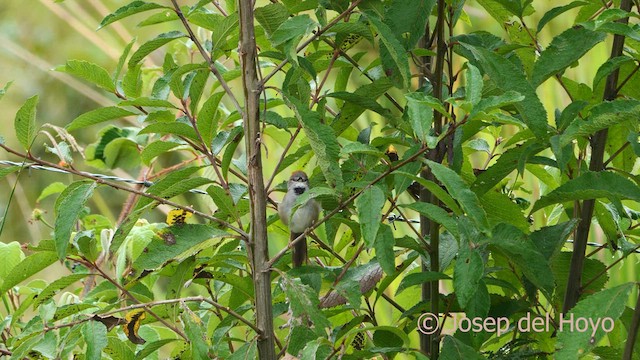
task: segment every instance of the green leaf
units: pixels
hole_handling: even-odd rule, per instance
[[[69,60],[65,65],[57,68],[56,70],[64,72],[87,81],[113,94],[116,90],[113,80],[107,71],[102,66],[82,60]]]
[[[160,140],[149,144],[145,147],[140,155],[140,157],[145,164],[149,165],[153,159],[160,155],[170,151],[172,149],[182,145],[179,143],[167,141]]]
[[[500,156],[494,165],[490,166],[487,170],[480,174],[472,185],[472,190],[479,196],[481,196],[503,180],[512,172],[517,169],[521,161],[527,161],[529,157],[534,155],[543,150],[544,147],[534,142],[531,141],[507,150]]]
[[[136,40],[136,38],[133,38],[126,46],[123,51],[123,52],[120,57],[112,78],[114,83],[116,83],[119,78],[125,63],[126,59],[128,56],[130,52],[132,47]]]
[[[172,108],[177,109],[177,107],[172,103],[166,100],[152,98],[144,97],[140,97],[135,99],[122,101],[117,105],[122,106],[136,106],[147,107],[168,108]]]
[[[0,280],[4,280],[15,266],[22,261],[25,257],[20,245],[17,241],[13,241],[9,243],[0,243],[0,258],[4,260],[0,264]]]
[[[133,67],[128,69],[124,76],[121,84],[125,96],[131,98],[135,98],[140,96],[142,91],[142,73],[141,69],[143,64],[138,63]]]
[[[17,139],[28,152],[36,135],[36,109],[39,99],[37,95],[35,95],[25,101],[16,114],[14,124]]]
[[[538,250],[531,240],[518,229],[512,225],[504,224],[499,224],[492,232],[492,236],[488,239],[488,243],[493,246],[500,252],[504,254],[514,265],[521,269],[522,273],[538,288],[542,291],[546,298],[550,300],[555,285],[551,270],[546,258]]]
[[[580,59],[583,55],[597,44],[605,39],[606,34],[591,31],[581,27],[574,27],[565,31],[553,39],[551,43],[540,55],[534,66],[532,76],[532,84],[535,89],[550,77],[562,71]]]
[[[151,124],[140,130],[139,134],[154,134],[152,133],[161,134],[170,134],[175,135],[179,137],[182,136],[199,143],[199,139],[193,127],[188,124],[180,122],[172,122],[170,123],[155,123]]]
[[[400,75],[402,81],[401,86],[404,88],[409,88],[411,79],[407,52],[395,36],[390,28],[380,20],[376,15],[371,12],[367,13],[367,18],[378,34],[381,42],[380,49],[380,54],[382,63],[386,70],[392,72],[392,78],[394,76]]]
[[[165,345],[178,340],[176,339],[161,339],[153,342],[149,342],[145,345],[143,349],[136,353],[135,360],[143,360],[152,354],[156,353],[161,347]],[[121,342],[120,339],[116,341]]]
[[[64,260],[72,233],[76,222],[83,211],[85,202],[90,198],[97,185],[94,181],[78,181],[69,185],[60,195],[57,199],[55,204],[56,218],[54,228],[54,239],[59,260]]]
[[[341,109],[339,114],[331,124],[331,126],[339,137],[354,122],[366,109],[356,103],[346,102]],[[382,95],[393,86],[389,78],[385,77],[377,80],[370,84],[364,85],[357,89],[354,94],[365,98],[376,99]]]
[[[619,199],[630,199],[640,203],[640,188],[636,184],[622,176],[615,173],[605,171],[595,172],[587,171],[578,177],[570,180],[548,194],[545,195],[535,203],[531,213],[550,205],[570,201],[603,198],[607,198],[612,200]]]
[[[540,101],[534,89],[526,78],[524,73],[510,61],[504,57],[494,52],[478,46],[462,43],[462,44],[473,53],[481,65],[484,71],[496,84],[500,88],[505,91],[514,91],[524,96],[524,100],[514,105],[525,123],[534,134],[540,138],[546,138],[548,129],[546,110]]]
[[[640,101],[636,100],[629,100],[621,99],[600,103],[591,109],[591,113],[588,118],[584,120],[577,118],[570,124],[561,136],[560,145],[566,145],[578,137],[583,136],[590,136],[600,130],[604,129],[631,119],[637,119],[640,115]]]
[[[461,341],[447,334],[444,338],[442,349],[439,359],[444,360],[482,360],[486,358],[481,355],[473,348],[465,344]]]
[[[422,202],[415,202],[408,205],[404,205],[402,206],[412,210],[416,211],[422,215],[435,222],[442,225],[450,232],[457,237],[458,233],[457,223],[455,219],[455,216],[451,215],[445,210],[440,207],[430,203]]]
[[[426,272],[421,271],[419,272],[410,274],[403,278],[400,283],[396,291],[396,296],[406,289],[412,286],[421,285],[424,283],[431,282],[438,280],[451,280],[451,277],[443,273],[439,272],[428,271]]]
[[[451,196],[456,199],[462,208],[467,214],[477,224],[482,231],[489,231],[489,226],[486,214],[482,207],[478,198],[474,192],[470,190],[468,186],[457,173],[441,164],[428,160],[427,162],[434,176],[444,185]]]
[[[8,274],[3,280],[2,285],[0,288],[0,294],[4,294],[8,290],[17,285],[24,280],[32,276],[55,262],[58,258],[55,252],[46,251],[35,253],[27,257],[12,268]]]
[[[205,360],[211,358],[208,356],[209,348],[206,341],[205,342],[206,334],[205,326],[203,322],[195,313],[188,311],[182,314],[181,318],[185,328],[185,332],[189,340],[191,360]]]
[[[13,81],[8,81],[2,89],[0,89],[0,101],[6,93],[10,87],[12,85]]]
[[[198,113],[197,120],[197,127],[203,139],[204,144],[209,145],[211,144],[217,130],[218,130],[219,114],[218,108],[221,100],[225,93],[223,92],[218,92],[209,96],[209,97],[204,103]]]
[[[395,171],[394,174],[408,177],[417,182],[438,198],[442,203],[452,210],[455,215],[461,215],[462,211],[453,198],[442,188],[434,182],[425,179],[412,174],[400,171]]]
[[[306,106],[294,100],[293,102],[297,102],[296,109],[296,116],[300,122],[307,139],[317,159],[319,166],[323,173],[328,184],[334,187],[340,192],[343,185],[342,173],[340,169],[336,164],[338,163],[340,148],[334,131],[327,125],[322,123],[317,112],[310,111],[304,108]]]
[[[119,8],[114,12],[106,16],[101,22],[98,28],[98,30],[112,23],[132,15],[142,12],[155,9],[166,8],[166,7],[158,4],[141,1],[133,1],[127,5]]]
[[[381,159],[384,155],[384,153],[376,148],[370,145],[365,144],[360,142],[349,142],[343,146],[340,152],[342,156],[346,156],[350,154],[362,154],[371,155]]]
[[[23,167],[20,166],[11,166],[4,168],[0,168],[0,179],[1,179],[8,175],[18,171]]]
[[[207,188],[207,192],[213,201],[216,206],[218,207],[218,211],[220,211],[231,216],[234,220],[238,220],[239,218],[238,210],[231,197],[224,189],[218,186],[210,186]]]
[[[155,269],[159,267],[166,262],[184,254],[187,255],[200,250],[199,246],[207,240],[228,236],[229,234],[223,231],[206,225],[194,224],[183,224],[166,228],[160,231],[159,236],[153,238],[151,242],[147,244],[146,249],[133,263],[133,268],[141,271]]]
[[[422,143],[426,143],[428,138],[433,121],[433,110],[424,99],[427,95],[420,93],[410,93],[405,95],[407,102],[406,113],[412,128],[414,131],[416,136]]]
[[[384,224],[379,228],[374,245],[376,257],[383,271],[388,275],[392,275],[396,271],[395,266],[395,254],[393,248],[395,244],[395,239],[392,230],[388,225]]]
[[[391,112],[387,109],[381,106],[376,100],[369,97],[360,95],[355,93],[345,92],[336,92],[325,95],[326,97],[330,97],[343,100],[346,102],[352,103],[358,106],[375,112],[385,117],[391,117]]]
[[[410,50],[414,48],[423,34],[428,19],[436,2],[435,0],[393,0],[386,9],[384,17],[385,22],[393,32],[398,40],[402,41],[405,49]]]
[[[575,1],[570,4],[556,7],[552,9],[545,13],[538,23],[537,32],[539,33],[546,24],[553,19],[558,16],[571,9],[589,4],[588,2],[580,1]]]
[[[329,321],[319,308],[320,302],[318,295],[312,288],[306,285],[302,284],[300,278],[293,278],[285,274],[283,274],[281,278],[285,293],[289,301],[293,316],[298,317],[306,313],[315,326],[313,328],[317,335],[321,336],[325,336],[325,328],[331,327],[331,323]]]
[[[572,219],[572,220],[552,226],[546,226],[530,234],[530,238],[537,249],[547,260],[551,259],[554,255],[558,254],[563,246],[566,240],[572,233],[578,223],[578,219]]]
[[[131,68],[135,67],[137,63],[144,59],[148,55],[155,50],[168,43],[174,40],[179,38],[186,37],[186,35],[179,31],[170,31],[172,32],[163,33],[159,35],[155,38],[145,43],[136,50],[132,55],[128,62],[128,67]]]
[[[111,120],[133,115],[137,115],[136,113],[128,111],[118,107],[105,107],[90,111],[81,115],[76,118],[69,124],[66,127],[68,131],[72,131],[89,126]]]
[[[456,296],[461,307],[465,310],[477,294],[479,286],[483,286],[481,280],[484,274],[484,264],[481,256],[477,249],[470,249],[468,245],[461,245],[459,254],[454,267],[454,278],[453,283]]]
[[[521,102],[525,98],[520,93],[513,91],[507,91],[501,95],[484,98],[479,101],[471,110],[468,121],[475,119],[478,115],[484,113],[488,113],[494,110],[503,108],[503,107]]]
[[[41,304],[50,299],[55,295],[61,290],[82,279],[88,276],[89,274],[81,274],[74,274],[63,277],[56,280],[47,285],[43,290],[39,292],[34,302],[34,309],[38,308],[40,304]]]
[[[487,214],[487,218],[492,226],[501,223],[507,223],[512,225],[524,232],[529,232],[530,225],[521,208],[506,195],[502,193],[490,191],[479,197],[484,209]]]
[[[378,186],[370,186],[361,193],[355,200],[355,205],[358,213],[358,217],[364,241],[368,248],[372,248],[374,244],[381,223],[382,213],[382,209],[386,200],[385,194],[383,192]]]
[[[82,336],[87,345],[85,355],[87,359],[101,359],[103,349],[108,345],[107,334],[107,329],[105,325],[97,321],[87,321],[82,327]]]
[[[614,321],[621,316],[629,299],[632,289],[636,287],[632,282],[603,290],[582,300],[567,314],[563,314],[558,325],[563,325],[558,330],[558,343],[561,348],[555,355],[559,359],[566,359],[575,358],[577,354],[588,354],[606,334],[605,329],[614,330]],[[579,331],[585,327],[587,331]]]
[[[289,18],[289,13],[284,5],[277,3],[273,3],[262,7],[256,8],[254,13],[256,20],[260,23],[269,37]]]
[[[133,351],[128,344],[117,337],[112,336],[108,336],[107,339],[108,345],[104,349],[104,353],[110,356],[111,360],[124,360],[135,359],[135,355]]]
[[[465,99],[472,104],[475,105],[479,103],[482,97],[483,82],[482,75],[478,69],[478,68],[471,64],[467,63],[466,79],[465,88]]]
[[[307,34],[317,25],[307,14],[303,14],[289,18],[285,21],[271,34],[270,38],[271,44],[275,47],[295,38],[303,36]]]

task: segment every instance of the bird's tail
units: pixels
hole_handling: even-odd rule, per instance
[[[308,254],[307,243],[306,237],[295,244],[292,249],[292,262],[294,268],[299,267],[306,263]],[[290,241],[292,241],[299,237],[302,234],[296,233],[291,233]]]

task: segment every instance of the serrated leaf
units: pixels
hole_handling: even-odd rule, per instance
[[[154,158],[169,151],[174,148],[182,144],[174,142],[160,140],[155,142],[151,143],[145,147],[140,155],[143,162],[148,166]]]
[[[142,360],[147,359],[147,356],[156,353],[158,349],[165,345],[178,340],[179,339],[162,339],[157,341],[149,342],[145,344],[144,348],[139,351],[135,354],[135,359]],[[120,340],[117,341],[121,342]]]
[[[138,63],[134,67],[130,67],[124,76],[121,85],[125,96],[129,98],[136,98],[140,96],[142,91],[142,68],[142,64]]]
[[[435,272],[429,271],[425,272],[421,271],[419,272],[410,274],[403,278],[400,283],[396,291],[396,296],[406,289],[412,286],[420,285],[424,283],[439,280],[451,280],[451,277],[445,274],[440,272]]]
[[[427,95],[420,93],[410,93],[405,95],[407,101],[406,114],[417,139],[423,143],[426,143],[428,138],[433,121],[433,110],[424,99]]]
[[[39,99],[37,95],[35,95],[25,101],[16,114],[14,124],[17,139],[24,148],[29,151],[32,143],[36,135],[36,109]]]
[[[256,19],[259,23],[263,27],[265,31],[269,36],[275,32],[289,17],[289,13],[284,5],[277,3],[273,3],[265,6],[256,8],[254,13]]]
[[[82,327],[82,336],[87,345],[85,355],[87,359],[101,359],[103,349],[108,345],[107,334],[107,329],[105,325],[97,321],[87,321]]]
[[[383,107],[374,99],[354,93],[346,92],[333,92],[324,96],[333,98],[340,99],[346,102],[352,103],[358,106],[375,112],[385,117],[391,117],[391,112],[387,109]]]
[[[590,3],[582,1],[575,1],[570,4],[556,7],[552,9],[545,13],[538,23],[537,29],[538,34],[547,23],[563,13],[576,7],[587,5]]]
[[[66,256],[67,250],[72,232],[75,227],[75,224],[84,208],[84,204],[91,196],[97,185],[94,181],[78,181],[69,185],[60,195],[56,201],[55,207],[56,213],[56,218],[54,226],[54,237],[57,253],[60,260],[64,260]]]
[[[111,120],[133,115],[137,114],[118,107],[105,107],[90,111],[81,115],[76,118],[69,124],[65,127],[68,131],[72,131],[89,126]]]
[[[471,64],[467,63],[466,79],[465,86],[465,99],[469,102],[474,105],[478,104],[480,101],[482,96],[483,82],[482,75],[478,69],[478,68]]]
[[[388,225],[384,224],[379,228],[375,241],[374,246],[378,262],[383,270],[387,275],[391,275],[395,273],[395,254],[393,249],[395,244],[395,240],[392,229]]]
[[[164,198],[171,198],[201,186],[209,184],[214,181],[208,178],[198,177],[191,178],[185,179],[169,187],[158,195]]]
[[[118,338],[110,335],[107,339],[108,345],[104,349],[104,353],[110,356],[114,360],[119,360],[134,359],[135,355],[127,343],[122,341]]]
[[[431,161],[426,161],[435,177],[447,188],[447,190],[452,197],[457,200],[461,207],[476,224],[481,229],[485,231],[489,231],[489,226],[486,214],[482,207],[478,198],[475,193],[470,190],[468,186],[457,173],[441,164]]]
[[[540,55],[534,66],[531,80],[534,88],[536,88],[550,77],[562,71],[578,60],[588,51],[594,46],[605,39],[606,35],[602,33],[591,31],[581,27],[574,27],[565,31],[553,39],[551,43]]]
[[[417,182],[428,190],[440,200],[445,205],[452,210],[454,214],[458,215],[462,214],[462,211],[453,198],[442,188],[434,182],[425,179],[412,174],[407,173],[399,171],[397,171],[393,174],[405,176]]]
[[[635,286],[632,282],[603,290],[584,299],[577,303],[575,307],[567,314],[563,314],[560,323],[563,327],[558,329],[558,343],[561,348],[555,354],[558,359],[564,359],[575,358],[575,354],[588,354],[592,348],[596,346],[599,342],[606,334],[604,330],[602,320],[607,321],[606,328],[614,329],[614,321],[620,317],[625,309],[625,305],[629,300],[630,293]],[[587,324],[587,331],[578,331],[576,326],[580,321],[580,328],[584,328],[582,321]],[[589,325],[589,320],[595,324],[598,320],[600,326],[593,326]],[[573,321],[566,321],[570,319]]]
[[[386,7],[386,11],[384,17],[385,22],[393,32],[397,39],[403,40],[403,44],[404,48],[410,50],[414,48],[423,34],[424,33],[425,25],[429,17],[436,2],[435,0],[394,0]]]
[[[289,18],[285,21],[271,34],[270,38],[271,44],[275,47],[295,38],[303,36],[307,34],[317,25],[307,14],[303,14]]]
[[[484,284],[480,284],[484,273],[484,264],[482,258],[477,249],[470,249],[467,245],[460,246],[460,251],[454,267],[454,279],[453,284],[457,300],[462,308],[466,309],[478,291],[478,288]]]
[[[82,60],[70,60],[63,66],[56,69],[58,70],[83,79],[111,93],[114,93],[116,89],[113,80],[107,71],[102,67],[96,64]]]
[[[409,68],[408,57],[407,52],[395,36],[390,28],[385,24],[379,20],[377,16],[371,13],[367,13],[367,18],[378,34],[381,42],[380,51],[381,49],[381,58],[383,65],[387,71],[391,71],[393,75],[400,75],[402,82],[401,86],[404,88],[408,88],[410,84],[411,76]]]
[[[552,258],[555,255],[559,253],[566,240],[572,233],[578,223],[577,219],[572,219],[572,220],[552,226],[546,226],[530,234],[530,238],[533,243],[541,254],[548,260]]]
[[[112,23],[132,15],[142,12],[155,9],[164,8],[166,7],[158,4],[141,1],[133,1],[127,5],[119,8],[115,11],[104,18],[99,25],[98,30]]]
[[[0,243],[0,258],[4,260],[0,264],[0,281],[5,279],[13,268],[25,258],[25,256],[20,245],[17,241],[13,241],[9,243]]]
[[[339,137],[366,109],[357,104],[349,102],[346,102],[340,111],[340,113],[337,117],[331,124],[331,126]],[[376,99],[382,95],[393,86],[388,77],[383,77],[383,78],[376,80],[371,84],[363,85],[354,92],[355,95],[372,99]]]
[[[185,123],[179,122],[172,122],[170,123],[157,123],[151,124],[140,130],[139,134],[154,134],[152,133],[161,134],[171,134],[179,137],[182,136],[194,141],[199,142],[199,139],[193,127]]]
[[[117,105],[122,106],[136,106],[149,107],[168,108],[172,108],[177,109],[177,107],[172,103],[166,100],[152,98],[144,97],[140,97],[135,99],[122,101]]]
[[[636,100],[631,100],[621,99],[600,103],[592,108],[589,117],[585,120],[577,118],[570,124],[560,138],[560,145],[563,146],[569,143],[574,139],[581,136],[590,136],[600,130],[604,129],[631,119],[637,119],[640,115],[640,101]]]
[[[483,113],[488,113],[494,110],[502,108],[506,106],[514,104],[524,100],[524,96],[517,92],[513,91],[506,91],[503,95],[493,96],[481,99],[472,109],[469,115],[469,121],[475,119],[479,114]]]
[[[430,203],[422,202],[415,202],[408,205],[402,205],[405,207],[415,211],[433,221],[443,226],[450,232],[457,237],[458,233],[457,223],[455,219],[455,216],[451,215],[445,210],[440,207]]]
[[[325,327],[326,328],[332,325],[319,308],[320,300],[319,302],[318,294],[310,287],[304,284],[302,284],[299,278],[292,278],[285,274],[282,277],[285,293],[290,302],[290,306],[294,316],[300,316],[304,314],[307,314],[315,326],[313,327],[317,335],[324,336]]]
[[[384,193],[378,186],[370,186],[361,193],[355,200],[355,205],[358,213],[358,217],[364,241],[368,248],[372,248],[374,244],[381,223],[382,213],[382,209],[386,200]]]
[[[44,269],[55,262],[58,258],[55,252],[46,251],[35,253],[27,257],[12,268],[8,274],[3,280],[2,285],[0,288],[0,294],[4,294],[8,290],[17,285],[24,280]]]
[[[450,335],[446,335],[444,338],[443,344],[441,352],[439,359],[444,360],[482,360],[486,358],[478,353],[474,348],[469,346],[465,344],[461,341]]]
[[[531,212],[532,213],[549,205],[570,201],[603,198],[614,199],[630,199],[640,203],[640,188],[636,184],[624,177],[615,173],[605,171],[595,172],[587,171],[578,177],[570,180],[556,189],[545,195],[536,202]]]
[[[329,185],[334,187],[340,192],[343,185],[342,173],[340,169],[336,164],[338,163],[340,149],[336,135],[332,129],[327,125],[321,122],[318,113],[306,110],[303,104],[293,101],[297,103],[296,108],[296,115],[302,126],[303,130],[316,157],[319,165]]]
[[[23,167],[20,166],[11,166],[4,168],[0,168],[0,179],[1,179],[8,175],[18,171]]]
[[[194,224],[183,224],[162,229],[159,234],[148,243],[145,249],[142,253],[133,263],[133,268],[141,271],[155,269],[159,267],[166,262],[177,257],[195,247],[206,240],[228,236],[229,234],[223,231],[206,225]],[[175,243],[169,245],[165,239],[171,236]]]
[[[514,265],[521,269],[523,273],[536,287],[540,289],[547,299],[551,300],[551,296],[555,285],[551,270],[546,258],[540,253],[530,239],[514,226],[506,224],[500,224],[493,229],[492,236],[488,239],[488,243],[504,254]]]
[[[229,214],[234,220],[238,220],[239,216],[235,205],[231,197],[225,190],[220,187],[216,186],[211,186],[207,188],[207,192],[219,210],[226,214]]]
[[[363,154],[375,156],[381,158],[385,155],[383,152],[372,146],[358,142],[350,142],[344,145],[340,151],[341,155],[343,156],[351,154]]]
[[[159,35],[155,38],[145,43],[138,48],[132,55],[128,62],[128,67],[131,68],[135,67],[137,63],[144,59],[148,55],[155,50],[170,42],[179,38],[186,37],[186,35],[179,31],[170,31],[172,32],[163,33]]]
[[[90,275],[88,274],[70,274],[72,275],[65,276],[52,282],[39,292],[34,302],[34,309],[44,302],[50,299],[55,295],[61,290],[82,279]]]
[[[506,58],[494,52],[479,46],[462,43],[466,48],[472,52],[481,65],[484,71],[496,84],[500,88],[505,91],[514,91],[524,96],[524,100],[514,104],[526,125],[539,138],[546,138],[548,128],[546,111],[539,99],[533,87],[526,78],[524,73]]]
[[[115,84],[118,81],[126,60],[130,52],[132,47],[136,40],[136,38],[133,38],[125,47],[120,57],[112,78]]]

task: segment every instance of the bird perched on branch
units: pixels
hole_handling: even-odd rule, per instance
[[[282,202],[278,207],[278,211],[281,221],[290,228],[290,241],[295,240],[317,221],[321,208],[319,203],[312,198],[298,207],[292,216],[291,212],[298,198],[310,188],[308,177],[303,171],[294,171],[288,181],[287,192]],[[307,239],[303,239],[295,244],[292,249],[293,267],[298,267],[307,261]]]

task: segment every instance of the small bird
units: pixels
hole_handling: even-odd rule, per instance
[[[290,228],[290,241],[294,240],[315,223],[318,219],[321,208],[320,204],[312,198],[305,203],[298,207],[292,217],[291,211],[298,197],[303,194],[310,188],[308,178],[305,172],[301,171],[294,171],[288,181],[287,192],[282,202],[278,207],[278,211],[281,221]],[[302,239],[292,248],[293,267],[298,267],[307,261],[307,243],[306,239]]]

